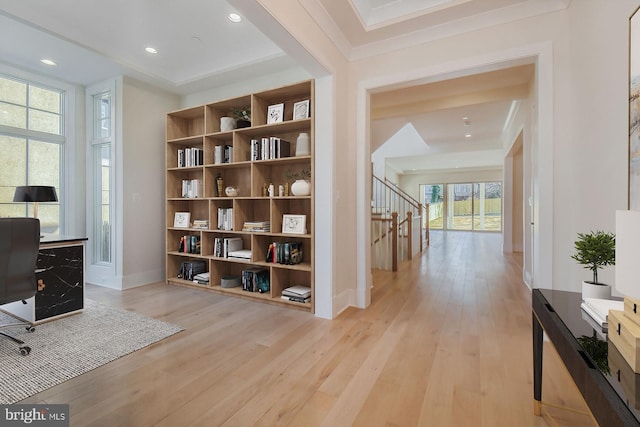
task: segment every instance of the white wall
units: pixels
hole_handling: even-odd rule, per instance
[[[123,218],[123,253],[122,289],[165,280],[165,201],[165,121],[166,113],[179,107],[179,98],[147,86],[135,80],[125,78],[123,84],[123,133],[122,138],[124,175],[122,184]]]

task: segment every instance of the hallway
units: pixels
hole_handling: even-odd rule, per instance
[[[530,426],[546,425],[577,426],[593,425],[591,417],[545,406],[545,412],[554,416],[554,422],[532,416],[532,361],[530,291],[523,282],[521,254],[501,254],[501,234],[431,231],[431,246],[420,256],[401,265],[398,274],[382,271],[374,272],[373,304],[366,314],[372,316],[371,310],[380,310],[396,321],[407,320],[407,325],[397,343],[395,352],[380,376],[377,387],[405,399],[415,399],[415,405],[419,408],[418,425],[441,426]],[[551,345],[545,345],[543,401],[584,411],[587,407]],[[402,377],[412,377],[414,381],[395,389],[383,382],[395,383]],[[376,411],[375,400],[369,399],[371,406],[362,412]],[[392,317],[391,308],[398,310]],[[380,419],[372,416],[369,421]]]

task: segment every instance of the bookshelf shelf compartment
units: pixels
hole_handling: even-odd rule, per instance
[[[307,99],[313,109],[314,81],[305,81],[291,85],[201,105],[168,113],[166,124],[166,275],[168,284],[192,287],[307,311],[314,312],[313,296],[308,303],[291,302],[280,298],[283,288],[297,284],[305,284],[311,287],[313,295],[314,263],[313,247],[314,243],[314,208],[313,185],[314,121],[313,114],[308,118],[293,120],[293,104]],[[242,276],[242,271],[253,268],[265,269],[269,277],[270,291],[265,293],[251,292],[238,288],[221,288],[221,278],[227,276]],[[292,242],[302,244],[302,260],[296,264],[281,264],[265,261],[270,243],[284,244]],[[288,188],[287,172],[297,173],[302,170],[311,172],[311,196],[280,195],[279,187]],[[191,260],[205,261],[210,277],[209,284],[200,284],[178,278],[181,264]],[[217,243],[233,237],[241,238],[243,250],[251,250],[251,259],[218,256]],[[251,126],[228,131],[221,131],[220,118],[232,116],[235,111],[246,107],[251,107]],[[282,234],[282,223],[284,214],[306,215],[306,234]],[[207,228],[179,228],[173,227],[176,212],[190,212],[190,220],[208,220]],[[272,136],[290,144],[280,142],[280,157],[271,149],[263,160],[261,144],[258,154],[255,141],[271,141]],[[296,142],[300,133],[309,133],[311,155],[295,156]],[[267,124],[268,106],[284,103],[283,122]],[[189,241],[189,249],[199,241],[199,254],[179,252],[180,242],[184,236],[198,236]],[[183,198],[183,181],[192,181],[201,194],[194,198]],[[197,166],[185,167],[181,161],[187,149],[197,154]],[[225,189],[230,186],[237,188],[237,196],[227,196]],[[268,191],[270,183],[274,185],[272,195]]]

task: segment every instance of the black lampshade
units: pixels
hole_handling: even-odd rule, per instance
[[[51,186],[17,186],[14,195],[13,202],[57,202],[58,200],[55,187]]]

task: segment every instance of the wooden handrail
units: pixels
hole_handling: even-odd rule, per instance
[[[392,186],[374,175],[373,174],[373,178],[386,187],[394,192],[402,199],[412,206],[417,209],[419,209],[420,203],[416,201],[414,199],[407,195],[405,195],[406,193],[398,191],[399,188]]]
[[[394,189],[400,195],[404,196],[403,198],[406,200],[410,201],[414,207],[417,207],[421,205],[419,201],[414,198],[401,188],[397,184],[392,182],[385,177],[384,182],[388,187]]]

